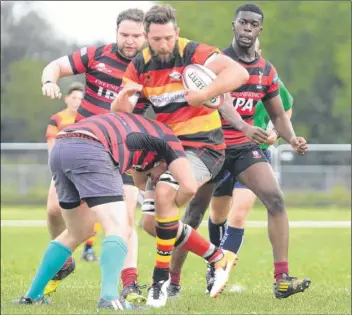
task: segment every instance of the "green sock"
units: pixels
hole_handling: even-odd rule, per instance
[[[50,243],[44,254],[44,256],[31,285],[25,296],[30,298],[34,300],[38,300],[42,298],[44,293],[44,290],[47,284],[56,274],[62,267],[66,261],[71,255],[72,253],[71,249],[60,243],[54,240],[50,242]]]
[[[102,278],[101,279],[101,298],[111,301],[117,299],[118,295],[118,285],[120,278],[120,274],[122,270],[125,260],[127,253],[127,244],[121,237],[117,236],[107,236],[103,241],[102,246],[102,250],[100,260]]]

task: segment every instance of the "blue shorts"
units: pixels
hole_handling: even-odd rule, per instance
[[[232,192],[234,188],[247,188],[246,186],[242,184],[237,180],[235,180],[229,171],[226,171],[225,175],[224,176],[220,181],[214,192],[213,196],[219,197],[224,196],[232,196]],[[266,149],[261,149],[264,154],[268,162],[271,164],[271,154],[270,150]]]

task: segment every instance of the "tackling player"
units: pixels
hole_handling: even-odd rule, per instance
[[[122,296],[118,297],[118,286],[120,274],[127,254],[128,241],[134,222],[130,222],[124,198],[123,183],[121,175],[129,169],[133,168],[151,177],[155,182],[167,169],[179,183],[179,191],[172,197],[180,206],[194,196],[197,185],[192,175],[191,167],[180,142],[169,127],[159,122],[145,118],[140,115],[121,113],[109,113],[93,116],[64,129],[58,135],[49,157],[49,163],[55,185],[60,206],[63,210],[63,215],[67,229],[65,230],[49,244],[31,285],[25,295],[15,302],[21,304],[43,304],[48,300],[44,298],[44,289],[48,281],[57,273],[73,252],[90,234],[96,220],[101,224],[105,237],[102,243],[102,252],[100,261],[101,271],[101,289],[97,308],[117,310],[142,309],[125,301]],[[156,194],[161,186],[157,184]],[[88,205],[82,207],[82,201]]]
[[[77,111],[76,121],[98,114],[110,112],[110,104],[119,92],[123,74],[131,59],[141,50],[145,43],[143,23],[144,13],[138,9],[129,9],[120,13],[117,19],[116,30],[117,42],[99,47],[93,46],[85,47],[70,55],[59,58],[45,67],[42,77],[43,94],[52,98],[57,98],[61,96],[60,89],[56,82],[62,77],[85,73],[86,83],[84,99]],[[146,299],[141,296],[140,287],[137,282],[137,232],[133,224],[126,265],[122,273],[123,290],[122,294],[127,300],[140,302]],[[134,213],[138,196],[138,190],[134,185],[131,176],[123,175],[125,195],[130,221],[134,223]],[[61,229],[56,232],[61,233],[64,226],[55,227],[56,223],[61,220],[61,214],[57,199],[53,197],[49,202],[48,225],[50,229]],[[147,108],[146,100],[140,99],[137,104],[134,113],[143,114]],[[54,291],[62,278],[55,277],[46,290],[47,294]],[[86,244],[86,248],[90,248],[92,244]]]

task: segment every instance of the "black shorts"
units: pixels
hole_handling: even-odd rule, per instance
[[[122,177],[121,175],[123,182],[124,185],[128,185],[135,186],[132,175],[128,173],[128,170],[126,173],[122,174]]]
[[[213,194],[213,196],[219,197],[224,196],[232,196],[232,192],[237,176],[248,168],[252,165],[261,162],[268,162],[268,161],[265,155],[258,145],[254,143],[247,143],[237,146],[228,148],[225,152],[225,162],[223,168],[220,173],[215,180],[218,184]],[[230,177],[228,173],[231,173]]]

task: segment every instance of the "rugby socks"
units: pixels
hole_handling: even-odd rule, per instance
[[[130,285],[137,281],[138,274],[137,269],[138,268],[125,268],[121,273],[121,277],[123,285],[123,287],[129,286]]]
[[[289,274],[288,262],[287,261],[283,261],[281,262],[274,262],[274,277],[276,281],[276,282],[280,280],[282,278],[283,274]]]
[[[242,228],[234,228],[230,226],[228,226],[224,236],[220,244],[220,247],[224,249],[232,252],[236,254],[238,254],[239,251],[242,245],[244,236],[244,229]]]
[[[85,252],[91,252],[94,245],[96,241],[96,235],[99,230],[99,223],[95,223],[94,228],[94,235],[88,239],[85,243],[84,253]]]
[[[62,267],[71,255],[72,253],[71,249],[67,247],[59,242],[54,240],[50,242],[50,243],[45,252],[41,263],[37,271],[30,288],[24,296],[30,298],[33,300],[40,300],[43,296],[45,287],[47,284],[56,274]]]
[[[214,224],[211,219],[210,216],[208,220],[208,224],[209,238],[211,243],[218,247],[220,246],[220,243],[222,239],[225,234],[227,226],[227,220],[226,220],[222,223],[218,224]]]
[[[177,248],[181,248],[184,250],[189,251],[201,257],[202,257],[210,263],[219,261],[223,256],[222,250],[212,244],[191,227],[189,225],[183,224],[183,229],[181,234],[177,242]]]
[[[171,284],[178,285],[180,284],[180,277],[181,273],[179,272],[175,272],[171,270],[170,271]]]
[[[169,269],[171,257],[174,247],[179,226],[179,216],[163,219],[156,217],[156,234],[157,248],[156,263],[153,274],[153,278],[154,282],[166,281],[169,277]]]
[[[120,236],[111,235],[104,238],[102,245],[102,249],[100,261],[101,269],[101,293],[100,297],[106,300],[111,301],[117,299],[118,295],[118,286],[120,274],[124,264],[127,253],[127,243]]]

